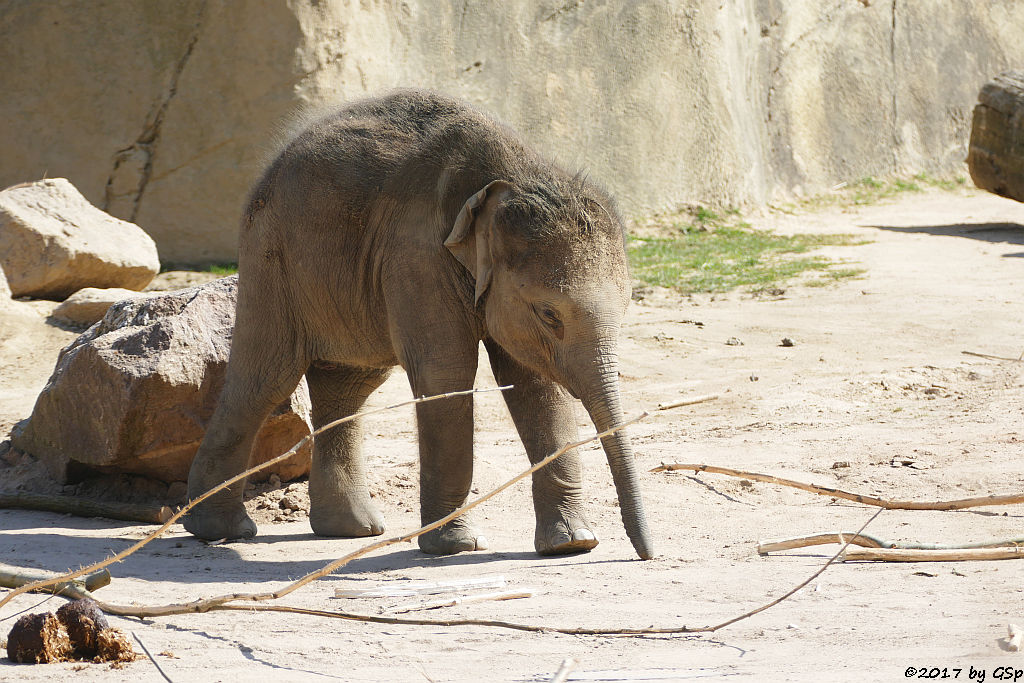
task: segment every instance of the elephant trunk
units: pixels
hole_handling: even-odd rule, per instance
[[[616,490],[623,522],[627,535],[641,559],[651,559],[654,555],[653,539],[647,525],[640,490],[637,466],[630,442],[622,430],[602,438],[602,445],[607,457]],[[607,431],[624,422],[618,383],[618,360],[614,352],[603,351],[598,353],[589,375],[596,372],[597,378],[585,383],[587,390],[578,393],[598,432]]]

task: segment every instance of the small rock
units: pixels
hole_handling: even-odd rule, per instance
[[[849,468],[851,464],[847,461],[836,461],[831,465],[831,469]]]
[[[780,346],[785,347],[793,347],[796,343],[790,338],[786,337],[781,339]]]
[[[755,382],[759,381],[759,376],[755,374],[751,374],[749,378],[750,382]]]
[[[731,346],[742,346],[744,345],[743,341],[736,337],[731,337],[726,340],[725,344]]]
[[[279,488],[282,482],[280,477],[276,473],[272,473],[268,479],[268,483],[271,488]]]
[[[112,305],[123,300],[133,299],[146,296],[138,292],[121,288],[114,288],[104,289],[87,287],[77,291],[57,307],[52,314],[52,318],[73,324],[90,326],[101,320]]]
[[[280,499],[279,505],[282,509],[298,511],[302,509],[302,505],[297,496],[293,494],[287,494]]]

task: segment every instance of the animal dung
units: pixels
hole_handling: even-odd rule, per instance
[[[66,627],[51,613],[24,615],[16,621],[8,636],[7,643],[8,658],[13,662],[24,663],[44,663],[64,661],[71,655],[73,648]]]
[[[93,600],[84,598],[64,604],[56,613],[30,614],[22,617],[16,621],[7,639],[7,653],[11,661],[21,663],[45,663],[65,661],[76,659],[100,662],[131,662],[136,656],[128,640],[119,629],[111,628],[102,612]]]
[[[105,616],[92,599],[79,599],[67,603],[57,610],[56,616],[65,626],[74,649],[74,656],[79,659],[89,659],[96,656],[98,648],[98,638],[101,631],[110,628]]]

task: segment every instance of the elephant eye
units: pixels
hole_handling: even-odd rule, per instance
[[[556,311],[548,306],[535,307],[536,313],[543,323],[553,331],[560,340],[563,336],[563,324]]]

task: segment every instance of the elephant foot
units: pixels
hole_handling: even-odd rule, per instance
[[[214,508],[207,505],[201,505],[188,512],[183,521],[183,525],[186,530],[198,538],[206,540],[235,539],[253,538],[257,532],[257,526],[248,515],[243,505],[239,504],[230,508]]]
[[[488,548],[487,539],[481,535],[471,526],[457,518],[441,527],[418,537],[419,548],[425,553],[439,555],[447,555],[465,551],[484,550]]]
[[[558,518],[547,522],[538,522],[535,534],[535,550],[542,555],[557,555],[587,552],[597,546],[599,541],[587,522],[581,517],[569,519]]]
[[[385,529],[385,520],[381,513],[371,501],[367,493],[360,495],[331,497],[333,500],[325,500],[321,497],[311,496],[310,524],[314,533],[319,536],[342,537],[361,537],[382,535]]]

